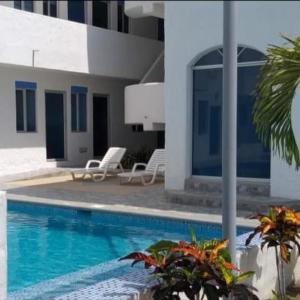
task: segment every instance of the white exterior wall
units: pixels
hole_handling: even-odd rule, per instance
[[[129,20],[129,30],[131,34],[149,38],[152,39],[157,39],[158,35],[158,22],[156,18],[152,17],[148,17],[146,18],[137,19],[131,18]]]
[[[127,86],[125,89],[125,124],[143,124],[144,130],[164,130],[165,117],[164,108],[164,83],[147,83],[143,84],[139,84]]]
[[[140,80],[161,51],[163,45],[161,42],[136,36],[69,21],[18,10],[3,6],[0,6],[0,63],[13,64],[23,66],[32,66],[32,50],[39,50],[35,55],[35,66],[40,68],[74,72],[119,78],[123,78],[136,80]]]
[[[166,179],[166,189],[172,189],[183,190],[185,179],[191,176],[192,138],[192,73],[191,66],[206,51],[222,44],[223,12],[223,4],[216,1],[205,2],[183,1],[185,2],[165,1],[165,101],[166,123],[166,144],[168,164]],[[238,43],[258,50],[265,53],[269,44],[283,44],[280,34],[287,34],[294,36],[300,36],[300,20],[298,14],[300,3],[292,1],[273,2],[271,6],[269,1],[240,1],[239,6]],[[300,194],[299,184],[292,189],[288,188],[300,181],[300,173],[288,168],[273,155],[271,161],[271,196],[281,196],[293,198],[299,198]],[[286,185],[287,181],[291,182]]]
[[[109,129],[109,142],[111,146],[124,146],[130,149],[137,149],[144,144],[152,147],[156,147],[156,134],[151,132],[145,133],[136,133],[132,132],[131,126],[126,126],[124,120],[124,87],[133,81],[128,81],[89,76],[84,76],[75,74],[24,68],[10,67],[1,65],[0,68],[0,118],[1,122],[0,131],[0,176],[20,172],[29,171],[38,168],[45,168],[56,164],[52,162],[47,162],[46,158],[45,115],[45,90],[54,91],[61,91],[65,92],[65,101],[66,115],[65,119],[66,129],[65,137],[66,147],[66,156],[67,162],[59,164],[72,165],[81,165],[85,164],[87,160],[93,157],[93,121],[92,106],[93,94],[108,95],[109,99],[110,120]],[[37,133],[16,133],[16,117],[15,80],[37,82],[36,103],[37,101]],[[88,92],[87,101],[88,105],[87,112],[87,132],[79,133],[71,132],[71,86],[84,86],[88,88]],[[79,153],[79,147],[87,147],[87,153]]]

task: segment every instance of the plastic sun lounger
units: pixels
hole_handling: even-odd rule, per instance
[[[131,182],[133,179],[138,178],[140,179],[143,185],[148,185],[153,184],[158,176],[164,176],[166,164],[165,153],[165,149],[156,149],[153,153],[150,159],[147,164],[143,163],[135,163],[133,167],[131,172],[125,172],[118,174],[118,175],[120,179],[120,184],[122,184],[122,179],[126,179],[128,181],[126,182]],[[142,166],[146,169],[143,170],[137,170],[137,168]],[[150,179],[149,181],[145,180],[147,179],[151,178]]]
[[[121,161],[126,151],[126,148],[114,147],[110,147],[101,161],[99,160],[89,160],[87,163],[85,168],[70,170],[71,174],[74,181],[78,179],[84,180],[86,176],[90,176],[94,182],[102,181],[106,178],[108,174],[116,174],[120,172],[124,172]],[[93,167],[92,165],[98,165]],[[75,176],[82,175],[78,177]]]

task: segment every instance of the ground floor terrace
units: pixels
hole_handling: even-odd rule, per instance
[[[103,156],[109,147],[114,146],[126,147],[128,151],[137,151],[143,146],[152,149],[157,148],[159,141],[157,132],[145,132],[136,126],[126,125],[124,119],[124,88],[135,81],[116,78],[111,78],[58,71],[16,66],[9,66],[0,64],[0,87],[1,91],[0,98],[1,107],[0,114],[1,123],[0,130],[0,177],[13,174],[44,168],[62,166],[83,166],[90,159]]]

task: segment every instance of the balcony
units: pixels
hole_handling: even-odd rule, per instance
[[[130,17],[134,18],[147,17],[152,16],[160,18],[164,18],[164,1],[125,1],[125,13]]]
[[[128,86],[125,89],[125,124],[143,124],[143,128],[145,131],[156,130],[164,130],[165,119],[164,112],[164,83],[144,83]]]
[[[132,35],[82,24],[23,11],[3,6],[0,6],[0,30],[1,34],[0,49],[0,63],[7,64],[44,69],[64,71],[124,79],[136,80],[140,80],[146,72],[149,67],[162,50],[163,46],[161,42]]]

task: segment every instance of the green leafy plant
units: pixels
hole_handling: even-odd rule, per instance
[[[131,169],[136,162],[147,163],[151,156],[154,149],[151,148],[146,146],[142,146],[139,150],[135,151],[127,151],[127,152],[123,160],[122,159],[122,164],[125,169]]]
[[[269,209],[268,215],[258,214],[250,218],[257,219],[260,223],[249,236],[246,242],[248,246],[255,235],[260,234],[261,241],[261,250],[266,246],[269,248],[275,247],[277,273],[279,290],[278,295],[280,300],[286,300],[286,293],[284,271],[284,263],[289,263],[291,258],[291,253],[294,244],[298,249],[298,255],[300,252],[300,245],[298,241],[299,237],[300,221],[300,212],[297,212],[292,209],[283,206],[279,207],[274,206]]]
[[[254,107],[254,122],[257,132],[261,139],[266,145],[271,146],[274,153],[276,153],[290,165],[294,162],[297,169],[300,167],[300,154],[296,142],[292,127],[291,118],[291,111],[292,103],[296,90],[300,83],[300,37],[293,39],[283,36],[288,45],[281,46],[270,46],[267,50],[266,62],[262,68],[258,81],[258,84],[256,89],[257,97]]]
[[[226,248],[228,244],[228,240],[219,241],[214,240],[203,242],[197,241],[194,234],[191,242],[182,241],[178,243],[171,241],[167,241],[163,240],[149,247],[146,251],[149,254],[138,252],[131,253],[121,259],[133,259],[133,265],[139,262],[143,262],[146,268],[152,267],[153,271],[152,275],[158,282],[153,288],[153,300],[180,300],[180,293],[184,293],[190,300],[195,300],[202,293],[202,299],[206,296],[208,300],[216,300],[225,297],[231,296],[235,299],[244,299],[255,300],[259,298],[252,292],[256,290],[243,282],[254,274],[252,272],[240,273],[236,266],[232,262],[229,254]]]

